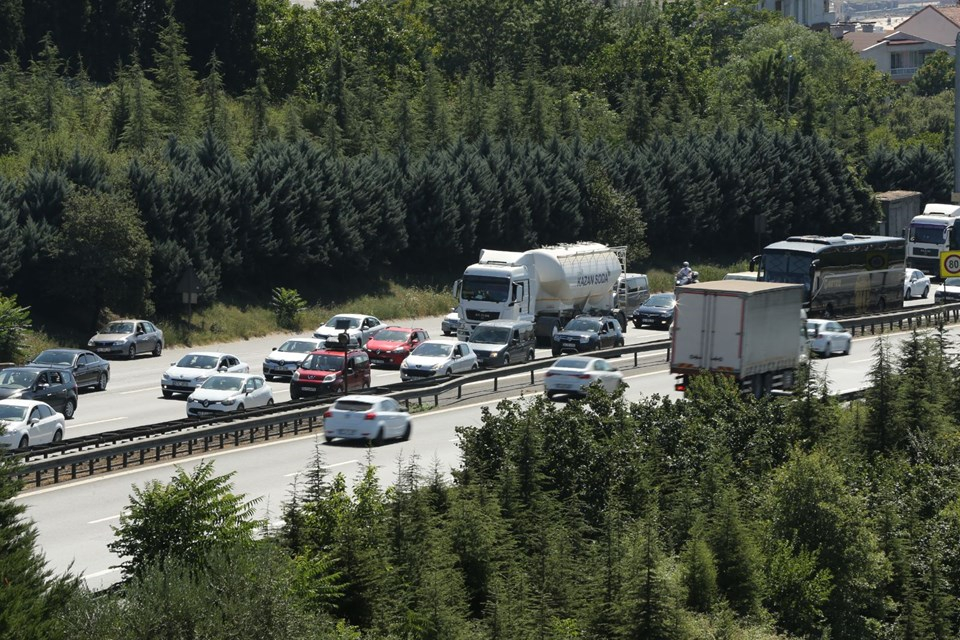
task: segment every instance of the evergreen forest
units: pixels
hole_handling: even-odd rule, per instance
[[[110,313],[172,317],[183,312],[177,285],[189,269],[198,275],[200,305],[241,297],[265,300],[278,285],[326,298],[340,282],[368,290],[397,275],[452,278],[485,247],[520,250],[549,243],[594,240],[631,246],[630,269],[676,265],[682,260],[733,262],[754,256],[762,245],[795,233],[872,232],[880,213],[872,193],[896,189],[918,190],[928,202],[949,199],[952,171],[952,69],[935,55],[909,85],[897,85],[826,32],[814,32],[744,1],[684,0],[662,4],[641,0],[331,0],[307,7],[281,0],[214,0],[198,3],[151,0],[4,0],[0,22],[0,221],[0,291],[32,309],[34,316],[90,329]]]
[[[698,377],[690,394],[679,401],[651,395],[636,403],[598,391],[586,399],[559,405],[539,397],[501,402],[495,411],[485,410],[481,426],[456,428],[463,464],[453,472],[417,458],[396,459],[397,484],[382,487],[375,464],[360,464],[353,479],[327,473],[319,442],[305,475],[293,485],[278,527],[255,519],[257,503],[232,490],[231,475],[217,475],[213,461],[175,474],[171,481],[135,486],[109,546],[122,558],[123,582],[108,593],[90,593],[70,574],[52,576],[31,544],[35,533],[11,501],[10,458],[2,459],[0,526],[5,541],[0,637],[55,640],[275,638],[489,640],[788,638],[949,639],[960,633],[960,462],[957,437],[960,406],[951,391],[960,381],[954,346],[942,328],[925,334],[915,333],[897,347],[878,341],[865,399],[841,406],[821,379],[805,373],[793,399],[744,397],[724,378]]]

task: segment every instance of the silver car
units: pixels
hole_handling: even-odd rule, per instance
[[[291,378],[299,365],[312,351],[322,348],[326,342],[322,339],[316,338],[294,338],[286,341],[278,348],[273,349],[265,359],[262,366],[263,373],[267,380],[271,380],[275,377]]]
[[[149,353],[155,356],[160,356],[164,345],[163,332],[150,321],[135,319],[124,319],[110,322],[88,341],[88,347],[93,351],[102,356],[111,355],[125,356],[133,360],[138,354]]]
[[[350,337],[356,339],[362,347],[367,341],[378,332],[386,327],[380,320],[375,317],[361,314],[347,314],[337,314],[315,330],[314,337],[322,340],[335,339],[342,333],[346,332]]]
[[[401,380],[406,381],[465,373],[478,370],[479,366],[478,357],[469,344],[448,338],[441,338],[428,340],[420,343],[401,364],[400,371]]]
[[[161,375],[161,387],[164,398],[170,398],[176,393],[189,394],[199,387],[209,378],[218,373],[249,373],[249,365],[243,362],[236,356],[219,352],[191,352],[184,356]]]

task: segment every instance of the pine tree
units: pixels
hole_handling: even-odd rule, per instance
[[[163,129],[163,133],[176,136],[187,136],[193,133],[193,122],[196,103],[197,84],[193,72],[190,67],[190,60],[186,52],[186,45],[181,26],[171,10],[167,15],[165,24],[158,35],[158,47],[153,56],[156,66],[153,70],[158,97],[159,106],[157,118]]]
[[[204,126],[218,138],[226,140],[230,126],[226,106],[226,99],[221,72],[222,65],[215,52],[212,52],[207,65],[207,76],[201,83],[201,89],[203,97],[203,118]]]
[[[30,61],[29,76],[32,88],[31,95],[35,117],[41,128],[46,133],[53,133],[59,129],[63,118],[64,96],[61,75],[64,65],[57,48],[53,41],[52,35],[48,32],[40,41],[41,49],[39,59]]]
[[[683,568],[683,582],[687,592],[687,606],[695,611],[709,612],[713,606],[717,597],[718,590],[717,581],[717,569],[715,559],[702,530],[701,526],[694,528],[681,556],[681,561]]]

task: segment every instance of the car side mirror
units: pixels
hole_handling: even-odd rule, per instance
[[[39,423],[39,419],[37,418],[32,418],[28,421],[31,426],[35,425]]]
[[[225,366],[221,366],[216,369],[220,372],[224,372],[228,370],[229,369]]]

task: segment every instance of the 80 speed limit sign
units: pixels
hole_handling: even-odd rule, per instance
[[[940,252],[940,277],[944,278],[960,276],[960,251]]]

